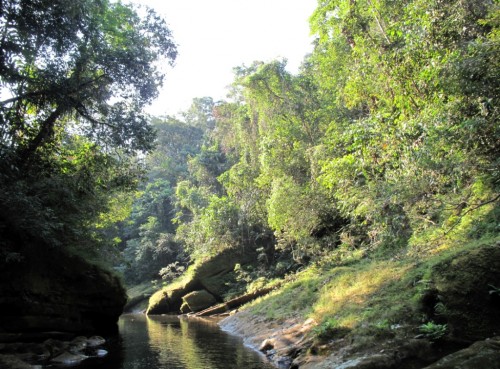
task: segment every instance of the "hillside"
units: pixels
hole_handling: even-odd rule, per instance
[[[229,308],[234,298],[274,288],[273,292],[244,307],[223,326],[245,336],[257,347],[264,341],[257,332],[249,333],[237,325],[273,334],[274,330],[296,326],[304,340],[298,347],[270,343],[262,349],[277,360],[282,356],[304,365],[315,355],[340,363],[355,351],[372,357],[373,350],[419,352],[402,356],[382,367],[424,367],[446,354],[498,334],[498,264],[500,158],[499,91],[499,5],[486,2],[411,1],[402,8],[399,3],[362,1],[333,1],[320,3],[311,18],[311,30],[316,37],[314,53],[306,57],[297,76],[285,71],[286,61],[259,62],[236,68],[231,100],[214,102],[211,98],[194,99],[191,109],[179,118],[157,119],[159,147],[149,161],[153,169],[140,201],[136,205],[125,253],[133,256],[125,270],[131,284],[162,276],[156,283],[159,291],[150,298],[149,313],[174,313],[200,310],[188,307],[193,292],[200,291]]]

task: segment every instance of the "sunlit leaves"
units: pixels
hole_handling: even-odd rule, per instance
[[[372,241],[377,244],[409,236],[406,232],[437,224],[436,216],[446,196],[453,198],[462,191],[464,197],[478,172],[497,176],[498,140],[496,118],[498,69],[496,59],[499,48],[489,27],[495,23],[494,11],[487,17],[488,10],[493,10],[492,4],[486,1],[410,1],[403,6],[397,1],[322,1],[311,19],[312,30],[317,36],[315,51],[310,60],[315,69],[319,86],[332,96],[333,115],[325,141],[325,150],[319,159],[321,169],[320,184],[328,188],[335,197],[343,214],[363,221]],[[401,219],[399,231],[391,219]]]
[[[125,195],[136,188],[144,172],[144,165],[137,156],[153,149],[155,134],[142,108],[157,96],[163,77],[161,62],[174,62],[176,51],[170,32],[164,21],[151,11],[140,12],[119,2],[95,0],[70,1],[56,0],[8,0],[0,2],[0,141],[1,191],[13,199],[1,198],[0,238],[10,240],[22,239],[26,244],[61,245],[72,248],[97,250],[104,245],[117,246],[116,227],[130,212],[132,198]],[[20,242],[13,242],[12,247],[17,247]]]
[[[64,1],[55,2],[42,0],[17,2],[13,0],[2,3],[3,35],[1,48],[0,69],[2,76],[1,85],[3,92],[9,91],[6,99],[1,102],[2,134],[13,149],[20,152],[21,160],[26,160],[40,147],[54,141],[54,127],[65,118],[79,121],[80,128],[89,138],[107,149],[111,146],[125,148],[131,151],[150,150],[152,137],[146,118],[141,116],[140,110],[155,98],[162,83],[163,73],[158,63],[161,58],[172,63],[176,55],[176,49],[165,22],[150,10],[142,18],[131,8],[122,4],[103,1],[87,0],[75,3]]]

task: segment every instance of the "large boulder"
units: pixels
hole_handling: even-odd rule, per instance
[[[12,260],[1,260],[0,271],[0,332],[31,332],[54,331],[79,332],[101,332],[116,330],[116,323],[126,301],[126,294],[118,278],[114,274],[86,261],[82,258],[55,248],[41,247],[30,249],[19,254],[19,258]]]
[[[152,295],[149,301],[149,305],[146,313],[150,315],[179,313],[183,302],[182,297],[194,291],[201,290],[206,290],[218,301],[222,301],[223,295],[227,290],[229,285],[228,280],[232,278],[231,274],[234,270],[236,264],[244,264],[249,262],[255,260],[256,256],[255,252],[246,252],[236,249],[226,249],[218,254],[199,262],[190,268],[182,280],[166,287]]]
[[[183,300],[187,305],[191,312],[197,312],[205,309],[213,305],[217,302],[214,296],[205,290],[200,290],[198,291],[194,291],[182,297]]]
[[[178,313],[183,303],[183,296],[192,291],[198,289],[199,283],[195,280],[189,279],[184,283],[179,283],[175,285],[167,287],[153,294],[149,300],[149,305],[146,313],[149,315],[155,315],[173,313]]]

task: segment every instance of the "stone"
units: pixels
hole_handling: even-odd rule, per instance
[[[42,367],[37,365],[38,366],[31,365],[21,360],[21,359],[14,355],[0,355],[0,368],[5,369],[37,369]]]
[[[186,314],[191,312],[191,311],[187,303],[184,302],[181,306],[180,310],[182,314]]]
[[[96,347],[104,344],[106,341],[103,337],[99,336],[93,336],[91,337],[90,337],[86,340],[88,347]]]
[[[494,337],[494,338],[476,342],[469,347],[444,357],[435,363],[425,368],[426,369],[496,369],[500,369],[500,337]]]
[[[53,339],[47,339],[47,340],[43,342],[44,347],[49,351],[51,356],[53,356],[53,357],[58,355],[67,349],[68,345],[68,343],[59,340]]]
[[[164,290],[159,290],[152,295],[149,300],[148,307],[146,313],[148,315],[156,315],[165,314],[171,312],[169,302],[168,291]]]
[[[275,344],[273,339],[268,339],[265,339],[261,344],[258,349],[258,351],[265,353],[273,349]]]
[[[108,354],[107,350],[96,348],[105,343],[105,339],[100,336],[93,336],[89,338],[83,336],[79,336],[69,341],[62,341],[51,338],[47,339],[42,343],[22,342],[13,342],[0,344],[0,369],[27,369],[42,368],[42,365],[30,365],[34,363],[45,364],[50,363],[67,366],[76,365],[89,357],[102,357]],[[49,331],[49,336],[53,333]]]
[[[78,336],[69,343],[68,351],[72,353],[78,353],[86,349],[88,344],[87,343],[87,338],[83,336]]]
[[[183,301],[188,305],[189,309],[193,312],[201,311],[213,305],[217,302],[214,296],[205,290],[201,290],[197,291],[194,291],[182,297]]]
[[[108,351],[103,349],[98,349],[95,354],[96,354],[97,357],[103,357],[107,355],[108,353]]]
[[[194,291],[201,290],[206,290],[218,300],[222,300],[223,295],[228,289],[228,281],[235,276],[229,276],[234,270],[235,265],[239,263],[243,264],[255,259],[255,253],[249,252],[242,252],[236,249],[227,249],[207,259],[190,268],[190,272],[186,274],[185,278],[174,285],[170,285],[155,293],[150,297],[146,315],[153,315],[179,313],[183,302],[182,297]]]
[[[89,357],[87,356],[82,354],[66,352],[63,352],[63,353],[52,359],[51,360],[52,363],[63,365],[75,365],[80,363]]]
[[[2,311],[0,318],[0,331],[5,333],[42,332],[58,331],[63,332],[116,332],[118,319],[126,301],[126,294],[118,277],[78,256],[70,254],[62,249],[40,245],[24,250],[22,259],[16,262],[4,263],[0,260],[0,281],[16,281],[16,283],[0,283],[0,304]]]

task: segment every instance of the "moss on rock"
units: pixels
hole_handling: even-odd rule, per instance
[[[446,259],[433,266],[431,273],[431,278],[436,290],[436,303],[434,307],[434,314],[445,319],[451,335],[462,339],[473,340],[482,339],[500,334],[500,301],[494,288],[500,286],[500,247],[496,245],[490,245],[462,252]]]
[[[147,311],[147,315],[178,313],[183,303],[182,297],[194,291],[204,289],[214,296],[216,301],[222,301],[223,295],[229,288],[227,284],[228,275],[233,271],[236,264],[249,262],[256,259],[255,253],[231,249],[226,249],[220,253],[192,265],[181,279],[153,294],[149,300],[149,305]]]

